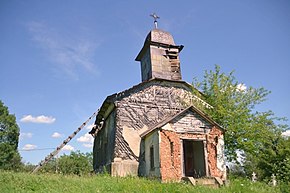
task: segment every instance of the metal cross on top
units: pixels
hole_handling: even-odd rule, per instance
[[[160,19],[160,17],[155,13],[151,14],[150,16],[154,18],[154,22],[155,28],[156,30],[158,28],[157,23],[157,19]]]

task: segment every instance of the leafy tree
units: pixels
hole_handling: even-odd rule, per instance
[[[244,87],[246,86],[239,83],[234,76],[234,71],[227,74],[223,73],[218,65],[216,65],[215,70],[205,71],[204,79],[200,82],[195,79],[193,83],[193,86],[201,90],[203,94],[194,91],[194,94],[198,95],[214,107],[210,109],[203,108],[214,120],[223,126],[226,130],[225,138],[226,154],[228,161],[237,161],[237,150],[246,154],[244,155],[256,155],[265,149],[265,145],[269,141],[271,141],[281,135],[282,131],[287,128],[287,125],[280,125],[275,123],[283,120],[283,119],[275,117],[273,111],[261,112],[255,112],[256,105],[257,105],[265,101],[270,92],[263,88]]]
[[[276,176],[278,181],[290,182],[290,138],[284,138],[280,136],[276,136],[278,137],[273,139],[266,142],[263,149],[259,154],[253,155],[249,155],[246,157],[245,164],[244,169],[245,167],[245,172],[249,174],[254,171],[258,174],[259,178],[269,181],[272,174]]]
[[[261,179],[269,180],[272,174],[276,175],[279,181],[289,182],[290,170],[290,138],[283,138],[280,133],[289,128],[288,125],[278,124],[286,119],[276,117],[272,111],[260,112],[255,111],[257,105],[265,101],[270,92],[263,88],[246,87],[237,81],[232,72],[228,74],[221,72],[220,68],[217,64],[214,71],[210,70],[205,72],[204,78],[201,82],[194,80],[193,85],[197,88],[201,90],[203,94],[196,92],[194,94],[198,95],[214,107],[212,108],[203,108],[214,120],[223,126],[226,130],[225,139],[226,153],[228,161],[237,161],[237,152],[242,153],[244,157],[243,168],[243,172],[249,176],[254,170]]]
[[[92,169],[92,152],[90,155],[89,153],[85,154],[78,151],[74,152],[70,152],[72,153],[69,155],[64,155],[60,157],[57,161],[57,163],[59,170],[62,174],[74,174],[79,175],[88,174]]]
[[[0,99],[0,168],[3,169],[17,169],[20,167],[21,163],[21,158],[18,151],[17,150],[18,146],[19,134],[19,128],[16,122],[16,119],[14,115],[10,114],[9,113],[8,108],[4,105],[2,101]]]

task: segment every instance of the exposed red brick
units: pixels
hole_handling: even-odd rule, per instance
[[[180,180],[182,176],[181,169],[182,165],[181,163],[180,140],[179,136],[174,132],[170,131],[162,130],[160,132],[161,141],[160,142],[160,160],[161,176],[161,180],[164,181],[178,181]],[[173,152],[171,152],[171,145],[171,141],[173,144]]]
[[[209,175],[213,177],[218,177],[222,178],[222,172],[217,167],[217,154],[216,147],[217,143],[216,138],[223,134],[221,130],[213,126],[209,134],[191,134],[189,133],[179,134],[175,132],[166,130],[160,130],[160,163],[161,181],[180,181],[182,177],[182,171],[183,163],[181,163],[181,152],[181,147],[180,141],[182,138],[191,139],[206,139],[207,145],[208,158],[207,161],[208,163]],[[173,152],[171,152],[171,144],[169,143],[173,143]]]
[[[218,177],[222,178],[223,174],[222,173],[217,167],[217,148],[216,150],[217,143],[216,138],[223,134],[221,130],[215,127],[213,127],[210,132],[207,138],[207,143],[208,159],[208,163],[210,176],[217,177]]]

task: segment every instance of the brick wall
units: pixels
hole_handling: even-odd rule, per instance
[[[209,134],[179,134],[173,131],[165,130],[160,129],[160,165],[161,181],[180,181],[182,177],[182,171],[183,163],[181,163],[182,157],[183,156],[181,151],[182,145],[180,140],[181,138],[192,139],[207,139],[207,153],[208,151],[207,160],[208,164],[209,176],[215,177],[219,177],[223,179],[223,171],[220,171],[217,167],[217,154],[216,147],[217,143],[216,138],[223,134],[221,130],[220,130],[215,127],[213,127]]]
[[[217,166],[217,148],[216,150],[217,142],[217,138],[222,134],[221,130],[220,130],[215,127],[213,127],[210,133],[207,138],[207,144],[208,158],[209,174],[210,176],[223,178],[223,172],[218,169]]]
[[[181,157],[180,146],[181,148],[180,139],[179,137],[175,132],[171,131],[161,130],[160,133],[160,162],[161,180],[164,181],[180,181],[180,180],[182,176],[182,172],[181,168],[182,166],[181,161]]]

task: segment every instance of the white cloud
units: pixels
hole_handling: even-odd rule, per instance
[[[84,143],[83,146],[87,148],[92,148],[93,146],[93,144]]]
[[[21,131],[20,135],[20,139],[23,139],[21,140],[28,138],[32,138],[33,134],[29,132],[27,133],[22,133]]]
[[[78,138],[77,139],[78,142],[83,143],[82,145],[87,148],[91,148],[93,147],[93,143],[94,139],[90,134],[87,133],[82,136]]]
[[[61,149],[64,151],[73,151],[74,149],[74,147],[70,145],[66,145]]]
[[[34,41],[38,43],[48,54],[49,59],[50,59],[56,64],[58,68],[62,69],[66,74],[78,80],[78,72],[83,69],[90,73],[96,74],[96,68],[93,61],[94,57],[96,53],[96,49],[100,43],[96,43],[94,40],[96,37],[89,34],[77,34],[74,38],[72,34],[66,34],[58,29],[57,30],[43,23],[39,22],[28,22],[27,27],[32,36]]]
[[[57,132],[55,132],[50,136],[53,138],[60,138],[64,135]]]
[[[282,133],[282,136],[289,137],[290,135],[290,129],[285,131]]]
[[[93,143],[94,138],[89,134],[87,132],[86,134],[78,138],[77,139],[78,142],[85,143],[90,143],[88,142]]]
[[[237,85],[236,90],[242,92],[246,90],[247,88],[245,84],[241,83]]]
[[[24,145],[25,146],[21,149],[24,150],[28,150],[26,151],[31,150],[38,148],[37,147],[37,146],[32,144],[28,144]]]
[[[89,126],[88,124],[85,128],[88,130],[91,130],[94,126],[96,124],[91,124]]]
[[[42,115],[34,117],[31,115],[26,115],[19,121],[27,123],[28,122],[35,123],[39,123],[50,124],[55,122],[56,118],[55,118],[51,116],[46,116]]]

